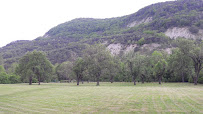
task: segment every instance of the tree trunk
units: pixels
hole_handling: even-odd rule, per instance
[[[97,80],[97,85],[95,86],[99,86],[99,81],[101,72],[98,72],[96,76]]]
[[[159,76],[159,84],[161,84],[161,76]]]
[[[144,83],[144,75],[142,74],[141,80],[142,78],[142,83]]]
[[[77,78],[77,85],[79,85],[79,78]]]
[[[184,75],[183,70],[181,74],[182,76],[182,83],[186,82],[184,80]]]
[[[110,82],[113,83],[113,77],[111,77]]]
[[[99,86],[99,77],[97,75],[97,85],[95,86]]]
[[[97,80],[97,86],[99,86],[99,80]]]
[[[142,82],[144,85],[144,78],[142,78]]]
[[[194,85],[197,85],[197,77],[194,77]]]
[[[38,85],[40,85],[40,77],[39,75],[38,81]]]
[[[134,79],[134,85],[136,85],[136,81]]]
[[[135,77],[133,77],[134,85],[136,85],[136,82]]]
[[[32,85],[32,77],[30,77],[29,80],[29,85]]]
[[[196,63],[195,66],[195,70],[196,76],[194,76],[194,85],[197,85],[198,80],[199,76],[199,74],[202,68],[201,67],[202,64],[200,63]]]
[[[77,85],[79,85],[79,81],[80,81],[79,75],[77,75]]]

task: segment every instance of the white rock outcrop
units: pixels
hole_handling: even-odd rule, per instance
[[[148,23],[152,21],[152,17],[148,17],[148,18],[143,19],[140,21],[135,21],[127,25],[127,27],[133,27],[139,25],[143,23]]]
[[[110,44],[108,47],[107,45],[107,49],[111,52],[112,55],[118,55],[120,52],[123,46],[123,45],[119,43],[117,44]]]
[[[195,39],[200,38],[198,39],[203,39],[203,30],[201,30],[201,28],[197,34],[193,34],[190,32],[188,27],[178,28],[180,27],[176,27],[168,29],[165,33],[165,35],[173,39],[175,39],[179,37],[182,37],[190,39]]]
[[[161,45],[156,43],[153,43],[149,44],[145,44],[140,48],[142,49],[146,48],[150,50],[151,51],[161,46]]]
[[[136,44],[132,45],[129,45],[125,48],[124,53],[126,53],[130,52],[130,51],[135,49],[135,48],[139,46]]]

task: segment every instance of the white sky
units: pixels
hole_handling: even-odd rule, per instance
[[[20,40],[32,40],[40,36],[43,36],[48,30],[57,25],[73,19],[82,17],[85,18],[107,18],[123,16],[137,12],[140,9],[151,4],[161,2],[168,1],[170,0],[0,0],[0,47],[4,46],[9,43],[13,41]]]

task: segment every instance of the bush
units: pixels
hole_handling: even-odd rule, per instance
[[[20,76],[14,75],[10,75],[9,78],[9,80],[11,84],[18,83],[20,82]]]
[[[189,28],[189,31],[194,34],[196,34],[200,31],[199,30],[196,26],[193,26]]]
[[[145,43],[145,39],[143,38],[141,38],[141,39],[137,41],[137,44],[141,46],[142,45]]]
[[[201,77],[200,79],[199,77],[198,83],[203,84],[203,77]]]
[[[35,78],[32,78],[32,83],[37,83],[39,81]]]
[[[191,77],[189,77],[188,82],[190,83],[194,83],[193,78]]]
[[[153,31],[147,30],[142,33],[154,35],[156,33]]]
[[[10,84],[19,83],[20,81],[20,76],[14,75],[15,74],[9,75],[4,72],[2,73],[0,73],[0,84],[8,84],[12,83]]]
[[[2,73],[0,73],[0,84],[6,84],[10,83],[9,80],[9,79],[8,75],[4,72]]]

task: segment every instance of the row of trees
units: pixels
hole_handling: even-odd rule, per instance
[[[20,81],[20,76],[14,74],[10,74],[6,73],[6,72],[3,66],[1,64],[0,66],[0,84],[8,84],[19,83]]]
[[[193,82],[196,86],[198,82],[198,79],[201,84],[203,79],[200,75],[202,67],[203,54],[202,51],[203,47],[201,42],[196,42],[191,40],[183,39],[179,39],[175,41],[177,48],[173,49],[172,55],[169,55],[163,51],[155,51],[150,55],[143,55],[138,53],[134,53],[134,50],[120,57],[113,56],[100,44],[88,47],[84,52],[83,57],[78,59],[72,64],[72,68],[71,72],[76,75],[77,85],[79,85],[79,80],[84,80],[88,81],[89,80],[96,81],[98,86],[100,81],[111,81],[109,82],[118,81],[133,81],[136,86],[136,80],[143,82],[141,83],[147,82],[158,81],[160,85],[162,81],[175,82],[179,81],[186,82],[186,81]],[[75,78],[70,75],[66,78],[70,79]],[[69,69],[71,68],[69,65]],[[60,77],[60,73],[58,76]],[[72,73],[67,73],[70,74]]]
[[[143,82],[141,83],[147,82],[158,81],[161,85],[161,81],[174,82],[178,82],[180,81],[185,82],[187,81],[192,82],[196,85],[198,81],[201,83],[203,77],[200,76],[202,65],[203,54],[202,53],[202,44],[189,40],[183,39],[179,39],[175,41],[177,48],[173,49],[172,55],[169,55],[163,51],[155,51],[150,55],[142,55],[138,53],[134,53],[134,51],[129,52],[121,57],[112,56],[102,45],[97,45],[91,46],[84,51],[83,57],[76,60],[73,64],[69,63],[66,67],[73,68],[69,71],[67,70],[65,71],[70,72],[66,74],[71,74],[71,72],[76,75],[77,85],[79,85],[79,80],[84,80],[89,81],[87,80],[97,81],[97,85],[99,85],[99,81],[111,81],[109,82],[118,81],[133,81],[136,86],[136,80]],[[66,79],[75,79],[70,75],[65,75]],[[58,77],[62,76],[58,73]]]
[[[5,82],[6,78],[8,83],[10,79],[11,80],[19,80],[18,76],[19,74],[21,82],[29,82],[30,86],[34,82],[44,82],[68,80],[68,81],[75,80],[77,81],[77,85],[79,85],[79,82],[88,81],[96,81],[98,86],[100,81],[109,81],[112,83],[115,81],[130,82],[134,82],[135,86],[137,81],[146,82],[153,82],[158,81],[160,85],[162,81],[169,82],[180,82],[178,81],[187,82],[185,81],[193,82],[196,86],[198,82],[201,83],[203,82],[203,76],[201,76],[202,63],[203,61],[202,42],[196,42],[191,40],[183,39],[179,39],[174,42],[177,48],[173,49],[172,54],[169,55],[163,51],[154,51],[153,53],[146,55],[134,52],[133,50],[127,53],[120,57],[116,56],[112,56],[108,50],[101,44],[92,45],[88,45],[84,51],[82,57],[78,58],[73,62],[67,61],[61,64],[56,65],[52,65],[43,52],[38,52],[36,51],[27,53],[24,57],[21,58],[18,64],[15,68],[15,75],[10,75],[6,74],[4,68],[1,72],[0,79]],[[14,71],[13,68],[8,71]],[[20,81],[14,81],[15,84]]]

